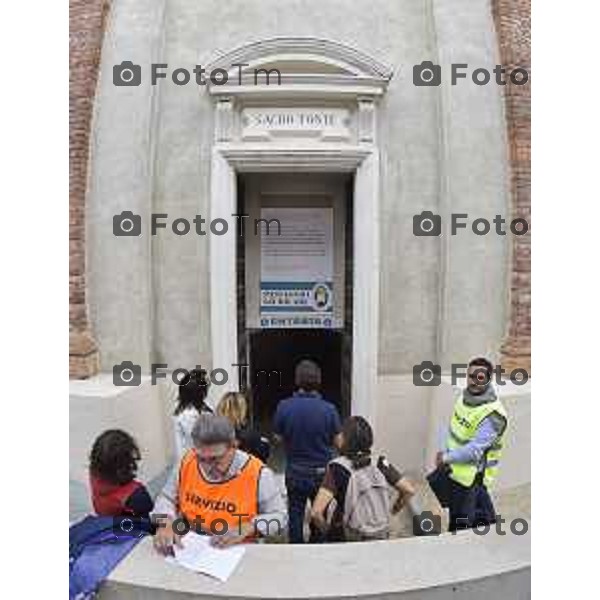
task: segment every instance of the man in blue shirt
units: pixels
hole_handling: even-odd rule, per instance
[[[304,543],[303,528],[307,500],[313,501],[322,481],[326,466],[334,454],[334,446],[339,447],[341,427],[340,417],[336,407],[321,396],[321,371],[319,366],[311,360],[302,360],[297,365],[295,371],[295,385],[297,390],[292,397],[283,400],[278,404],[274,419],[274,432],[284,443],[287,458],[286,473],[286,484],[288,500],[289,524],[290,543]],[[311,526],[310,542],[314,543],[324,541],[323,533]]]

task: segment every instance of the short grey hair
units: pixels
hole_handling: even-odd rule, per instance
[[[295,384],[298,388],[302,388],[308,391],[318,390],[321,385],[321,370],[319,366],[315,361],[308,359],[303,359],[295,366]]]
[[[231,444],[235,441],[235,429],[227,417],[202,412],[199,416],[191,432],[191,436],[195,447],[222,443]]]

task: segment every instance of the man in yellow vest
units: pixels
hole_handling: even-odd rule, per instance
[[[153,516],[158,526],[154,541],[156,549],[162,553],[171,553],[174,545],[181,546],[181,537],[190,530],[213,536],[212,541],[217,545],[228,545],[248,541],[260,536],[282,535],[287,526],[286,506],[273,472],[258,459],[237,448],[234,427],[226,417],[203,413],[198,418],[192,432],[194,447],[186,453],[172,473],[156,502]]]
[[[436,460],[438,467],[446,466],[450,480],[449,509],[449,531],[473,527],[479,524],[493,524],[497,519],[489,491],[498,472],[498,466],[508,422],[506,411],[498,397],[492,381],[494,370],[492,363],[485,358],[479,357],[470,361],[467,373],[467,386],[456,401],[450,425],[445,451],[437,454]]]

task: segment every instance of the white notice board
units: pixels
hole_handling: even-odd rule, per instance
[[[333,328],[333,209],[320,207],[300,208],[284,208],[270,207],[261,209],[260,235],[261,251],[261,268],[260,321],[263,328]]]

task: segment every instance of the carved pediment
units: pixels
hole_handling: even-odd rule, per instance
[[[392,75],[390,68],[356,49],[333,41],[313,38],[276,38],[247,44],[215,58],[207,68],[207,73],[219,68],[227,71],[227,82],[220,84],[210,81],[207,86],[211,95],[237,95],[257,97],[292,94],[296,97],[309,96],[324,98],[329,97],[367,96],[375,97],[383,94]]]

